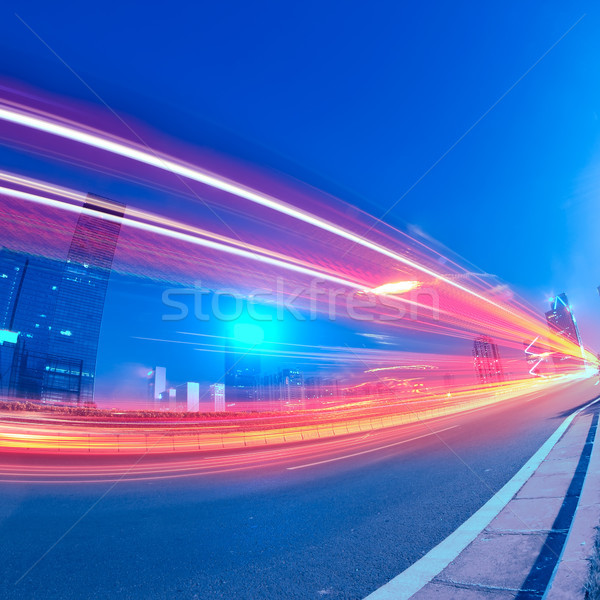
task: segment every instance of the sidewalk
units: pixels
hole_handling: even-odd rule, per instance
[[[572,600],[584,598],[583,586],[588,572],[588,558],[592,551],[596,526],[600,524],[600,441],[593,446],[599,417],[592,410],[579,414],[535,472],[481,534],[448,566],[411,598],[415,600],[472,600],[486,598],[493,600],[531,600],[543,598],[549,600]]]

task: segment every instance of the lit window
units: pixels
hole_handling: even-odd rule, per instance
[[[63,335],[68,337],[72,336],[72,332],[69,330],[62,330],[60,331],[61,335]]]

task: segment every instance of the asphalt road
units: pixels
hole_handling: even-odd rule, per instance
[[[0,483],[0,597],[7,599],[248,599],[361,599],[406,568],[459,526],[488,499],[526,462],[571,410],[598,395],[599,387],[580,382],[551,395],[540,394],[449,419],[363,436],[359,448],[341,444],[339,451],[307,457],[281,452],[277,461],[262,460],[261,450],[253,450],[254,467],[220,473],[209,471],[185,478],[113,483],[43,484]]]

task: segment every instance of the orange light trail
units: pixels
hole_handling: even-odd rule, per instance
[[[106,482],[207,476],[255,470],[257,466],[293,470],[346,460],[438,434],[456,427],[455,416],[482,409],[501,402],[531,400],[553,391],[570,389],[576,380],[572,377],[557,377],[550,383],[515,382],[487,390],[466,390],[452,401],[430,398],[413,411],[400,413],[373,407],[349,410],[345,418],[318,419],[299,426],[297,418],[283,417],[278,425],[268,424],[261,428],[248,426],[246,431],[230,431],[231,426],[193,427],[179,422],[177,428],[159,423],[116,426],[90,426],[87,422],[61,418],[56,422],[44,416],[38,419],[26,414],[20,423],[14,415],[1,414],[3,452],[0,459],[0,481],[38,483]]]
[[[123,161],[131,183],[170,192],[160,209],[146,210],[127,200],[125,217],[107,214],[102,217],[123,225],[113,269],[122,273],[183,284],[200,280],[210,286],[237,286],[246,294],[258,288],[273,294],[284,274],[283,299],[295,298],[301,311],[314,311],[322,318],[338,317],[373,346],[332,344],[328,346],[265,341],[255,355],[333,366],[348,377],[342,393],[309,400],[304,410],[292,405],[279,407],[277,415],[253,418],[199,420],[137,417],[132,413],[85,418],[49,412],[0,412],[0,446],[5,454],[170,456],[163,469],[199,472],[196,462],[177,464],[180,454],[217,453],[210,464],[227,470],[241,464],[231,460],[231,451],[267,447],[274,462],[296,456],[316,463],[327,460],[333,448],[363,451],[355,436],[392,431],[434,419],[442,419],[511,399],[553,389],[589,376],[598,362],[593,353],[550,329],[539,313],[494,278],[411,237],[359,211],[351,212],[343,202],[274,178],[247,182],[241,177],[176,157],[178,153],[147,148],[114,134],[7,99],[0,99],[0,121],[18,131],[35,132],[50,153],[65,144],[88,153],[89,165],[101,172],[109,172],[116,157]],[[83,205],[91,201],[85,192],[9,171],[0,171],[0,221],[8,248],[33,254],[58,257],[69,241],[70,222],[82,214],[97,214]],[[505,356],[506,382],[480,385],[474,383],[472,345],[476,336],[490,336]],[[179,330],[171,335],[130,335],[149,344],[189,346],[192,352],[225,352],[229,338]],[[433,349],[429,354],[406,351],[412,335],[415,341],[425,336]],[[543,371],[544,364],[556,355],[576,360]],[[199,187],[176,191],[166,175]],[[136,475],[163,476],[162,467],[145,467]],[[167,213],[170,199],[181,203],[180,212]],[[214,212],[215,206],[227,216],[227,223]],[[71,474],[86,475],[85,467]],[[323,285],[315,296],[316,281]],[[526,358],[538,360],[533,368]],[[131,408],[124,398],[122,409]]]

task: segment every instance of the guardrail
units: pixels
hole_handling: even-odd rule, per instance
[[[354,434],[414,423],[454,414],[496,403],[525,390],[532,391],[532,384],[515,387],[499,388],[490,393],[468,398],[442,396],[430,399],[431,407],[410,409],[417,403],[410,402],[403,406],[402,412],[387,414],[381,411],[386,407],[376,407],[380,412],[376,414],[361,414],[335,419],[335,413],[329,413],[322,418],[330,421],[266,429],[244,429],[242,425],[236,430],[219,431],[219,426],[213,422],[210,427],[203,427],[201,422],[175,429],[166,424],[156,426],[138,425],[123,427],[99,427],[78,423],[70,424],[66,418],[59,422],[48,419],[25,423],[13,422],[0,418],[0,446],[4,451],[87,454],[161,454],[178,452],[182,453],[250,448],[261,446],[295,443]]]

